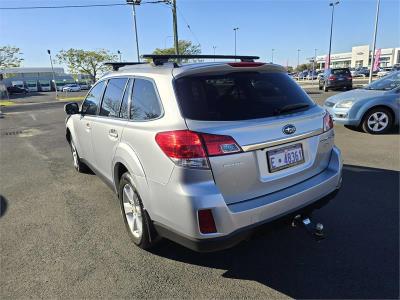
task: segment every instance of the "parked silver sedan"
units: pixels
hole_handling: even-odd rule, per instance
[[[327,99],[324,105],[333,118],[336,123],[358,127],[361,127],[365,132],[373,134],[382,134],[388,132],[397,124],[399,124],[400,98],[400,71],[397,71],[360,89],[353,90],[335,95]]]

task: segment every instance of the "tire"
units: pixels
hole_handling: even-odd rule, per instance
[[[89,168],[82,162],[80,158],[73,140],[71,138],[70,146],[73,159],[73,163],[75,170],[81,173],[85,173],[88,172]]]
[[[327,88],[326,84],[325,82],[323,88],[324,92],[328,92],[328,86]]]
[[[379,107],[371,110],[366,113],[363,118],[362,124],[361,126],[364,132],[372,134],[384,134],[391,130],[393,126],[393,117],[391,111],[383,107]]]
[[[319,90],[322,90],[322,86],[319,84],[318,86]]]
[[[153,247],[155,234],[152,227],[152,223],[147,213],[144,209],[140,196],[134,186],[132,178],[128,171],[121,176],[121,177],[118,189],[118,193],[120,202],[121,212],[127,230],[130,237],[134,244],[143,249],[148,249]]]

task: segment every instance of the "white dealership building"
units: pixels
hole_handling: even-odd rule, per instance
[[[352,47],[351,52],[339,53],[335,53],[331,54],[331,68],[348,67],[354,68],[363,67],[370,67],[372,54],[372,50],[369,45],[365,45],[359,46]],[[400,48],[399,47],[395,48],[384,48],[380,49],[381,50],[379,67],[390,67],[396,64],[400,64]],[[327,54],[323,55],[316,56],[317,68],[324,69],[327,56]],[[379,48],[377,46],[377,51]]]

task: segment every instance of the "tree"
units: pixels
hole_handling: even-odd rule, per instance
[[[105,62],[117,60],[117,55],[111,53],[107,50],[102,49],[95,51],[88,51],[80,49],[72,49],[67,50],[61,50],[57,55],[57,59],[59,63],[67,65],[70,73],[75,74],[82,73],[90,75],[93,82],[96,81],[96,78],[99,73],[107,71],[110,69],[109,67],[104,65]]]
[[[21,63],[23,60],[23,58],[18,57],[18,54],[20,54],[20,48],[19,48],[12,46],[1,46],[0,49],[0,69],[4,69],[14,67],[19,67]]]
[[[179,40],[178,43],[179,54],[182,55],[197,55],[201,53],[201,50],[200,45],[193,45],[191,41],[181,40]],[[156,48],[153,52],[153,54],[162,55],[171,54],[175,54],[175,49],[176,48],[173,47],[169,48]]]

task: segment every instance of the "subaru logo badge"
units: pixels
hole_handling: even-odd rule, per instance
[[[296,127],[294,125],[290,124],[286,125],[285,125],[282,130],[283,132],[284,133],[290,135],[288,134],[292,134],[295,133],[296,129]]]

